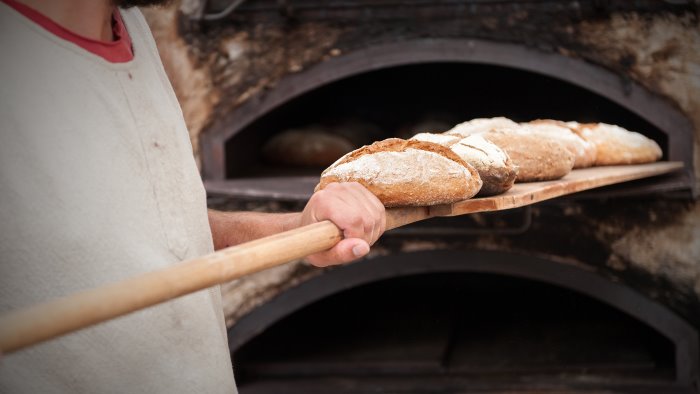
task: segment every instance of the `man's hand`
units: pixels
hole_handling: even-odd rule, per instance
[[[217,250],[324,220],[330,220],[343,231],[344,238],[333,249],[310,256],[306,259],[313,265],[321,267],[348,262],[366,255],[370,247],[384,232],[386,224],[385,210],[383,205],[376,197],[360,184],[354,183],[334,183],[313,195],[302,212],[279,214],[252,212],[224,212],[209,210],[209,220],[215,249]]]
[[[330,220],[343,231],[344,239],[331,249],[308,257],[307,261],[316,266],[321,267],[348,262],[364,256],[369,252],[369,248],[384,232],[386,224],[385,208],[378,198],[361,185],[355,182],[329,184],[326,188],[315,193],[308,202],[301,215],[301,226],[326,220]]]

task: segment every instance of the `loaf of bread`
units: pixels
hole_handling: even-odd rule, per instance
[[[476,169],[483,183],[478,195],[485,196],[500,194],[508,190],[512,187],[517,175],[517,168],[512,162],[507,154],[497,146],[487,141],[477,133],[464,138],[455,135],[422,133],[416,135],[411,139],[433,142],[448,147],[462,159]]]
[[[419,206],[451,203],[473,197],[481,188],[482,182],[477,171],[448,148],[431,142],[390,138],[361,148],[347,154],[334,163],[322,173],[321,178],[316,190],[322,189],[332,182],[359,182],[379,198],[386,207],[403,206]]]
[[[639,133],[628,130],[618,126],[603,123],[583,124],[579,124],[575,122],[566,123],[575,130],[578,135],[595,145],[597,150],[597,154],[595,164],[599,166],[608,165],[640,164],[654,162],[658,160],[662,157],[662,150],[656,142]]]
[[[351,142],[342,137],[328,133],[322,126],[309,126],[304,128],[286,130],[270,138],[262,147],[262,154],[267,163],[303,167],[326,167],[342,156],[355,148]]]
[[[597,150],[594,144],[585,140],[581,137],[568,125],[564,122],[556,120],[546,119],[540,119],[523,124],[530,127],[535,132],[542,135],[546,138],[551,138],[563,143],[570,152],[575,155],[574,169],[579,168],[586,168],[594,165],[596,160]]]
[[[522,126],[511,128],[499,128],[480,135],[505,151],[518,169],[516,182],[526,182],[550,180],[558,179],[568,174],[573,168],[575,157],[562,143],[552,139],[544,138],[540,135],[524,130]]]
[[[456,135],[452,135],[433,133],[418,133],[409,139],[412,140],[422,141],[436,143],[448,147],[458,142],[462,138]]]
[[[460,123],[443,134],[456,135],[463,138],[473,134],[488,132],[497,128],[510,127],[517,127],[519,124],[505,117],[496,117],[492,118],[477,118],[466,122]]]

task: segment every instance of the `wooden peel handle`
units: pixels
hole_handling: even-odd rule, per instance
[[[88,290],[27,308],[14,311],[0,317],[0,352],[8,353],[111,319],[256,272],[329,249],[342,239],[342,232],[331,221],[324,221],[218,251],[202,257],[186,261],[165,269],[148,273],[106,286]],[[387,210],[387,229],[391,229],[429,217],[429,210],[425,208],[402,208]]]

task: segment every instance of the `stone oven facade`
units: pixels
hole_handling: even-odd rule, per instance
[[[336,392],[366,392],[368,387],[389,392],[463,388],[525,392],[535,389],[628,392],[691,392],[698,389],[698,329],[700,325],[700,205],[696,199],[700,184],[700,5],[695,1],[395,1],[183,0],[163,9],[145,11],[182,107],[213,208],[276,211],[300,209],[313,188],[317,169],[294,172],[262,166],[256,154],[267,139],[283,129],[350,119],[373,123],[384,138],[414,127],[500,115],[523,121],[542,117],[618,123],[655,139],[664,149],[664,159],[685,162],[684,172],[579,195],[513,211],[449,219],[435,219],[387,233],[363,262],[325,270],[314,269],[299,261],[223,285],[229,340],[242,392],[310,392],[315,387],[333,387]],[[336,345],[340,338],[306,334],[315,328],[338,331],[346,347]],[[503,326],[517,328],[495,334]]]

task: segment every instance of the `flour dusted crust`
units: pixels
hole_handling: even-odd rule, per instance
[[[515,128],[500,128],[480,135],[504,150],[518,169],[516,182],[525,182],[551,180],[558,179],[566,175],[572,170],[575,159],[574,155],[570,153],[562,143],[551,139],[544,139],[539,135],[525,131],[519,126]]]
[[[342,157],[323,172],[317,190],[323,189],[329,184],[335,182],[359,182],[370,190],[386,207],[403,206],[419,206],[451,203],[473,197],[483,185],[478,172],[449,149],[438,144],[420,141],[391,138],[358,149]]]
[[[596,160],[597,150],[595,144],[585,140],[576,133],[573,128],[566,123],[561,121],[548,119],[541,119],[522,124],[531,128],[534,132],[539,133],[549,138],[553,138],[564,144],[571,153],[575,155],[574,169],[579,168],[586,168],[594,165]]]
[[[479,193],[480,196],[489,196],[503,193],[511,188],[515,181],[518,171],[516,166],[505,151],[477,134],[467,137],[449,147],[465,161],[473,166],[478,172],[482,180],[483,185]]]
[[[508,190],[513,186],[517,173],[517,168],[503,150],[476,134],[464,138],[454,135],[427,133],[420,133],[410,139],[433,142],[448,147],[462,159],[476,169],[483,183],[478,195],[485,196],[500,194]]]
[[[456,135],[463,138],[472,135],[491,131],[497,128],[504,128],[517,127],[519,124],[505,117],[495,117],[493,118],[478,118],[465,122],[459,124],[444,133],[448,135]]]
[[[419,133],[410,138],[410,140],[413,140],[436,143],[448,147],[458,142],[461,138],[460,136],[434,133]]]
[[[637,132],[630,131],[619,126],[602,123],[584,124],[580,124],[573,122],[568,122],[581,137],[595,145],[597,149],[597,156],[595,164],[600,166],[607,165],[614,165],[637,164],[654,162],[658,160],[662,157],[662,151],[658,144],[654,141]]]

